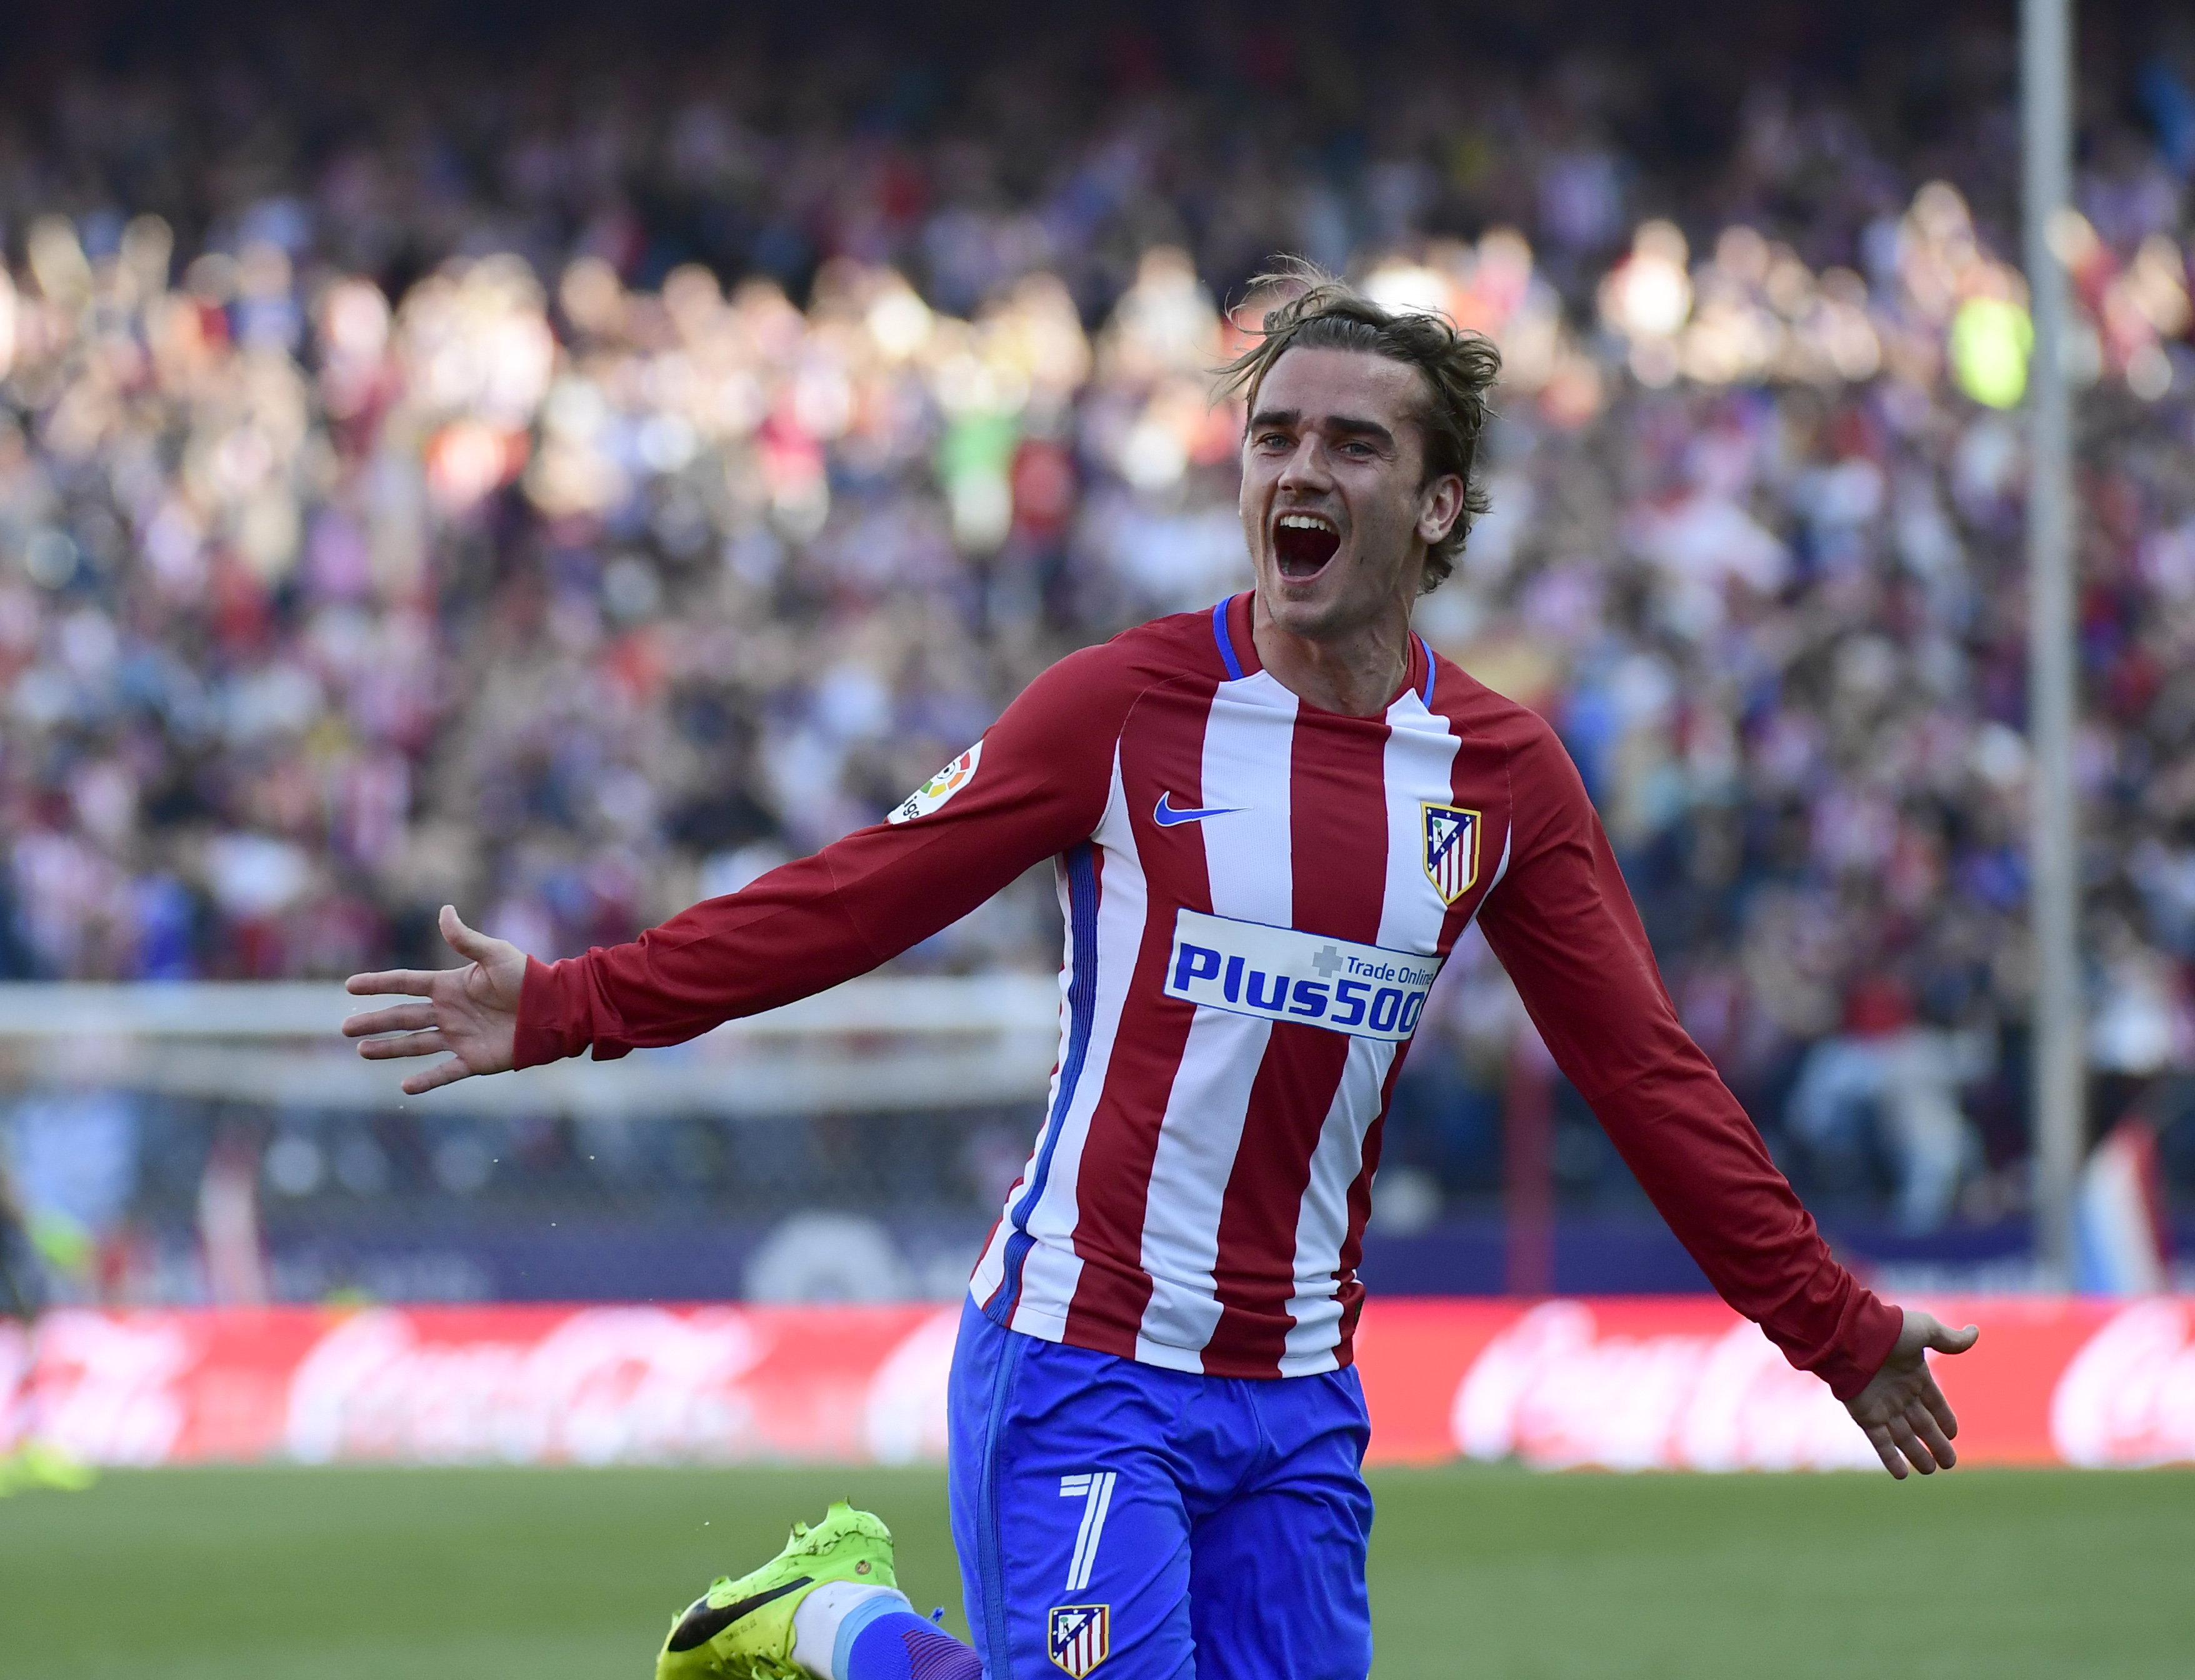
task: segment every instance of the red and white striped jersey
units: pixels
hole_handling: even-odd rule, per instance
[[[1477,915],[1553,1054],[1717,1289],[1844,1396],[1858,1391],[1895,1343],[1899,1317],[1838,1267],[1709,1062],[1682,1031],[1582,784],[1548,726],[1415,642],[1409,679],[1378,718],[1312,709],[1259,665],[1246,595],[1205,613],[1167,618],[1061,661],[1018,698],[989,733],[880,824],[672,919],[633,944],[528,970],[519,1028],[519,1065],[672,1042],[860,974],[961,916],[1040,860],[1054,858],[1066,928],[1060,1055],[1037,1142],[975,1269],[971,1288],[988,1315],[1014,1329],[1175,1369],[1242,1378],[1308,1374],[1346,1364],[1363,1292],[1356,1274],[1386,1109],[1429,986],[1461,929]]]

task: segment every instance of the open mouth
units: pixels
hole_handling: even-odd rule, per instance
[[[1282,578],[1296,580],[1307,579],[1320,572],[1339,549],[1339,533],[1333,522],[1322,515],[1293,512],[1282,514],[1276,522],[1273,544],[1275,557]]]

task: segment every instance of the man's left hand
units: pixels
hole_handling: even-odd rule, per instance
[[[1962,1354],[1974,1345],[1979,1333],[1977,1325],[1951,1331],[1927,1313],[1904,1308],[1903,1328],[1890,1355],[1862,1391],[1846,1404],[1850,1413],[1869,1437],[1890,1474],[1902,1481],[1912,1469],[1924,1476],[1956,1465],[1956,1455],[1951,1441],[1958,1429],[1956,1417],[1928,1366],[1927,1353]]]

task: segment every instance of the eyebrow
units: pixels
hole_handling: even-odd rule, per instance
[[[1322,423],[1331,431],[1347,435],[1368,438],[1391,447],[1395,445],[1395,435],[1387,427],[1368,418],[1348,416],[1328,416]],[[1252,417],[1248,423],[1251,431],[1271,426],[1292,428],[1300,425],[1304,417],[1300,410],[1265,410]]]

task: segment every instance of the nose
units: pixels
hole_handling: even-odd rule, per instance
[[[1284,489],[1322,489],[1330,483],[1328,466],[1322,440],[1314,433],[1302,435],[1283,467],[1277,484]]]
[[[1284,491],[1322,492],[1332,483],[1328,463],[1322,440],[1314,433],[1307,433],[1300,438],[1282,468],[1277,481],[1277,487]]]

